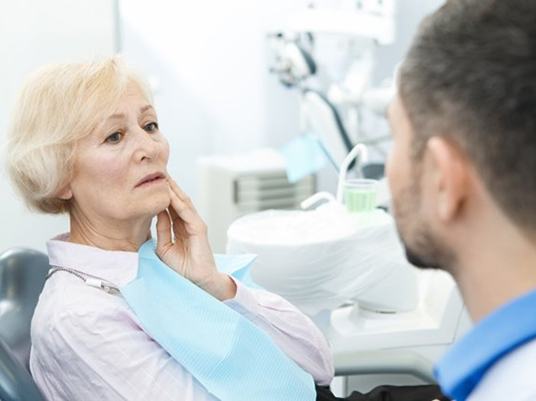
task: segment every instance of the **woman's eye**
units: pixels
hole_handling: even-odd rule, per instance
[[[158,128],[158,123],[154,122],[152,122],[145,125],[144,129],[148,132],[153,132],[157,131],[159,127]]]
[[[123,134],[119,132],[115,132],[111,134],[106,138],[105,142],[113,144],[118,143],[121,141]]]

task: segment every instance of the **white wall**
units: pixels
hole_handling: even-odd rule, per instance
[[[396,0],[396,38],[394,43],[388,46],[380,47],[377,52],[377,69],[375,75],[375,81],[378,83],[391,75],[395,66],[404,56],[416,32],[419,24],[424,17],[434,11],[446,1],[444,0]]]
[[[5,171],[4,145],[6,141],[6,130],[15,99],[25,76],[34,69],[46,63],[88,59],[113,54],[115,46],[115,29],[114,2],[110,0],[77,1],[67,0],[22,0],[18,1],[0,0],[1,9],[0,18],[0,98],[0,144],[2,145],[0,175],[0,252],[12,246],[25,246],[43,250],[46,240],[56,234],[67,230],[67,221],[64,216],[54,217],[31,213],[24,206],[19,198],[14,194]]]
[[[196,159],[202,155],[239,152],[268,144],[281,145],[298,132],[298,109],[297,94],[284,89],[268,71],[265,33],[284,13],[286,9],[299,7],[304,1],[269,0],[216,0],[176,1],[154,0],[148,8],[145,1],[132,0],[121,2],[123,53],[129,63],[157,82],[155,99],[161,128],[170,141],[171,152],[169,170],[186,192],[196,200]]]

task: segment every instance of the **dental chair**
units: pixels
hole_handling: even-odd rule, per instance
[[[45,254],[33,250],[18,248],[14,248],[0,254],[0,401],[45,401],[34,382],[29,372],[30,337],[31,319],[46,277],[49,268],[48,259]]]

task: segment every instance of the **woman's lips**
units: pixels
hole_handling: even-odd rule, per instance
[[[157,178],[147,181],[144,182],[139,185],[138,186],[138,187],[142,187],[148,186],[163,180],[163,179],[164,178],[161,177]]]
[[[151,185],[165,181],[165,176],[159,173],[155,174],[152,174],[144,178],[135,186],[136,188],[140,187],[151,186]]]

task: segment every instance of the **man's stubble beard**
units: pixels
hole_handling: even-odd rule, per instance
[[[415,177],[414,184],[402,189],[397,197],[393,196],[393,211],[399,236],[403,245],[408,262],[414,266],[423,269],[438,269],[450,272],[453,266],[454,256],[452,251],[441,244],[434,234],[429,224],[419,212],[421,208],[421,191],[417,181],[419,177]]]

